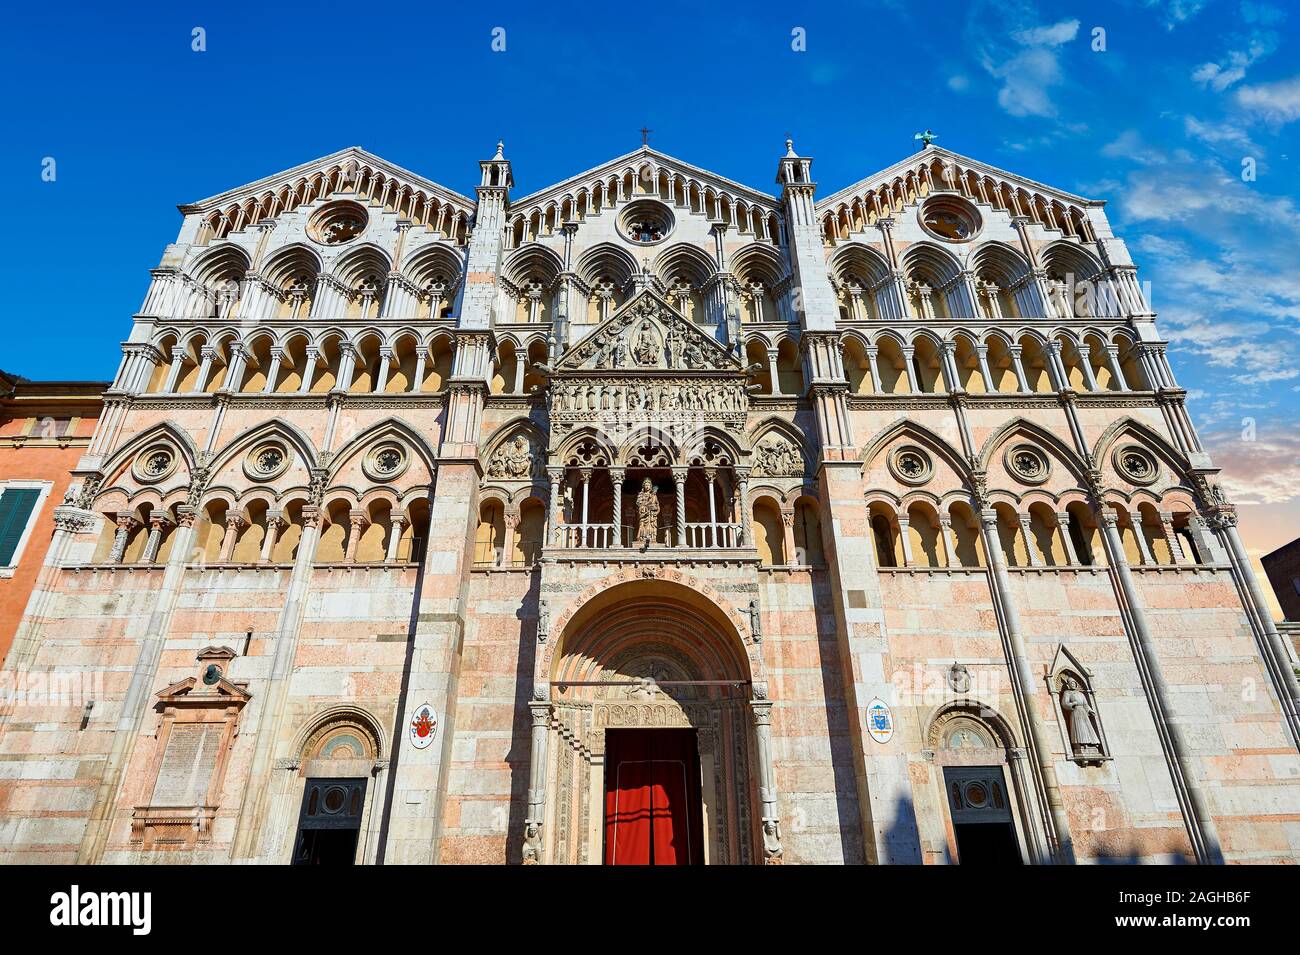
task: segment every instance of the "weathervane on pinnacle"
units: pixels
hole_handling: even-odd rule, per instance
[[[922,149],[927,148],[936,140],[940,138],[928,128],[923,132],[914,133],[914,139],[923,142]]]

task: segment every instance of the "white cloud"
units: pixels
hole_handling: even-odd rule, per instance
[[[1295,500],[1300,493],[1295,477],[1300,465],[1300,429],[1288,418],[1258,424],[1253,441],[1243,441],[1240,425],[1236,424],[1205,433],[1202,438],[1216,465],[1224,469],[1221,478],[1232,500],[1239,504],[1281,504]]]
[[[1075,39],[1080,24],[1077,19],[1061,21],[1052,25],[1035,27],[1019,30],[1012,34],[1013,38],[1023,46],[1058,46]]]
[[[1058,111],[1050,90],[1063,82],[1063,74],[1058,57],[1058,48],[1077,37],[1079,26],[1077,18],[1046,25],[1008,24],[1011,45],[999,39],[984,42],[980,52],[981,62],[985,70],[1002,84],[998,92],[998,103],[1008,114],[1019,117],[1055,117]],[[1033,13],[1023,8],[1015,11],[998,11],[1007,17],[1013,17],[1022,21]],[[982,19],[979,28],[982,32],[990,29],[997,31],[998,27]]]
[[[1204,122],[1191,115],[1184,117],[1184,131],[1190,137],[1211,145],[1231,145],[1247,151],[1255,148],[1247,133],[1241,128],[1226,122],[1222,123]]]
[[[970,85],[970,81],[968,77],[962,74],[958,74],[950,77],[947,81],[947,85],[953,92],[963,92],[967,91]]]
[[[1207,4],[1208,0],[1146,0],[1146,6],[1162,10],[1166,27],[1171,29],[1193,17]]]
[[[1264,120],[1276,124],[1285,124],[1300,118],[1300,75],[1289,79],[1265,84],[1240,87],[1236,93],[1236,100],[1239,105]]]
[[[1276,33],[1269,31],[1254,31],[1243,43],[1243,48],[1229,51],[1222,62],[1206,62],[1197,67],[1192,76],[1193,80],[1202,86],[1221,92],[1243,79],[1249,67],[1276,50],[1278,41]]]

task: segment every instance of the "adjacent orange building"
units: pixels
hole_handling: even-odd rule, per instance
[[[87,448],[100,414],[105,382],[34,381],[0,371],[0,659],[7,653],[37,577],[53,532],[53,509],[61,503],[71,481],[70,472]]]

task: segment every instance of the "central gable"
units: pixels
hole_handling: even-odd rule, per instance
[[[636,295],[563,356],[557,363],[556,373],[597,372],[605,374],[621,372],[641,376],[658,373],[737,374],[742,372],[742,365],[729,351],[701,331],[665,300],[647,288]]]

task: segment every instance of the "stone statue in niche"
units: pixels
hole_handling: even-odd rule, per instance
[[[761,617],[761,611],[757,599],[751,599],[749,603],[749,616],[750,628],[753,640],[756,644],[762,642]]]
[[[645,478],[636,499],[638,522],[636,539],[639,546],[648,546],[654,543],[657,531],[660,507],[656,490],[650,478]]]
[[[539,603],[537,629],[537,639],[539,643],[545,643],[549,635],[550,623],[550,615],[548,601],[546,598],[540,598]]]
[[[634,360],[641,365],[658,365],[660,357],[660,350],[658,338],[654,330],[653,323],[648,319],[644,319],[640,325],[633,342],[632,351]]]
[[[752,472],[755,476],[773,477],[778,476],[800,476],[804,470],[802,457],[799,452],[789,441],[778,437],[756,448],[754,452],[754,464]]]
[[[954,662],[949,672],[949,685],[955,693],[964,695],[970,692],[971,684],[971,676],[967,667],[963,664]]]
[[[502,445],[495,451],[488,465],[487,474],[491,477],[505,479],[528,479],[534,475],[536,468],[536,459],[528,440],[524,435],[516,435],[513,440]]]
[[[1096,712],[1092,707],[1078,679],[1068,674],[1061,679],[1060,701],[1061,707],[1066,716],[1069,737],[1075,758],[1099,757],[1103,754]]]

